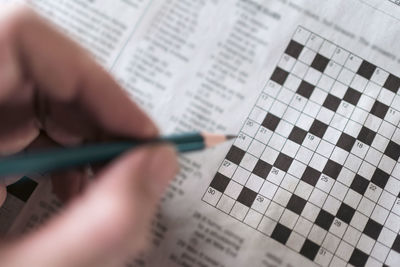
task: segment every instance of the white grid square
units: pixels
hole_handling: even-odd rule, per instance
[[[327,124],[329,124],[333,117],[335,113],[332,111],[322,106],[318,113],[317,118],[319,120],[326,123]]]
[[[391,247],[394,241],[397,236],[397,233],[395,233],[392,231],[384,227],[383,227],[380,234],[378,238],[378,242],[380,242],[385,245],[389,247]]]
[[[248,207],[244,205],[239,202],[236,202],[233,207],[230,213],[230,215],[237,219],[241,221],[245,218],[246,215],[249,210],[249,208]]]
[[[281,120],[278,125],[277,130],[276,128],[275,132],[281,135],[286,138],[288,137],[291,132],[293,128],[293,125],[289,123],[284,121],[285,120]]]
[[[368,199],[369,198],[363,197],[358,207],[358,210],[362,213],[367,216],[369,216],[371,215],[373,210],[375,206],[375,203]]]
[[[234,145],[239,148],[245,151],[247,150],[250,144],[253,139],[247,135],[242,132],[241,132],[235,140]]]
[[[368,236],[364,234],[362,234],[360,239],[357,245],[357,248],[364,252],[364,253],[369,254],[370,254],[375,243],[375,240]]]
[[[305,164],[308,164],[310,161],[313,154],[313,152],[309,149],[302,146],[301,146],[295,158],[301,162]]]
[[[257,229],[263,233],[269,236],[271,235],[276,226],[277,222],[265,216],[264,216],[261,221]]]
[[[372,81],[376,83],[381,86],[383,86],[385,83],[389,75],[389,73],[379,68],[377,68],[373,74],[371,78],[371,82]]]
[[[359,100],[358,105],[361,108],[368,112],[370,112],[371,109],[375,101],[374,99],[364,94],[362,94]]]
[[[373,141],[371,146],[382,152],[385,150],[389,142],[389,139],[386,138],[378,134],[379,135],[376,135]]]
[[[311,36],[308,41],[306,45],[306,46],[315,51],[319,51],[324,40],[320,37],[314,34],[311,34]]]
[[[281,206],[272,201],[269,206],[265,214],[265,216],[266,216],[276,221],[279,221],[280,218],[285,209]]]
[[[343,131],[348,121],[348,119],[343,116],[339,114],[335,114],[333,118],[332,119],[330,126],[335,128],[340,131]]]
[[[377,166],[380,160],[383,155],[383,153],[379,151],[374,148],[370,147],[370,148],[367,153],[365,159],[367,161],[373,165]]]
[[[353,154],[358,157],[363,159],[368,151],[369,148],[370,147],[357,140],[353,146],[351,152]]]
[[[358,230],[351,226],[348,226],[348,227],[343,237],[343,239],[353,246],[356,246],[361,235],[362,234],[361,231]]]
[[[351,187],[350,186],[352,182],[354,177],[355,177],[355,173],[345,168],[342,168],[341,172],[340,172],[338,177],[337,180],[349,187]]]
[[[294,75],[291,73],[290,73],[287,78],[284,84],[284,86],[294,92],[296,92],[302,80],[303,79],[301,79],[295,75]]]
[[[391,249],[387,247],[378,242],[376,242],[374,248],[372,249],[371,256],[382,262],[385,262],[387,256],[390,250]]]
[[[217,205],[217,208],[226,213],[229,214],[232,208],[235,203],[235,200],[223,194],[220,199]]]
[[[387,218],[389,214],[389,211],[386,209],[378,205],[376,205],[374,210],[371,216],[371,218],[382,225],[384,225],[385,221]]]
[[[240,193],[243,188],[243,186],[236,182],[231,180],[228,185],[224,193],[228,196],[236,200]]]
[[[353,111],[355,107],[352,105],[342,101],[338,108],[336,112],[339,114],[340,114],[347,118],[350,118]]]
[[[275,100],[269,112],[280,118],[280,116],[281,118],[286,110],[287,106],[287,105],[277,100]]]
[[[264,89],[263,91],[268,95],[275,98],[278,93],[280,92],[281,87],[282,86],[277,83],[271,80],[272,81],[269,81],[267,85]]]
[[[351,71],[356,72],[358,71],[359,67],[360,67],[363,60],[360,58],[352,54],[350,54],[344,66],[351,70]]]
[[[318,87],[325,91],[325,92],[329,92],[331,89],[335,81],[334,79],[324,74],[323,74],[320,79],[317,85],[317,87]]]
[[[301,79],[303,79],[308,70],[309,66],[300,61],[297,61],[294,66],[292,72],[294,74],[300,78]]]
[[[301,27],[299,27],[296,31],[292,39],[299,43],[303,45],[305,45],[310,37],[311,33],[307,30]]]
[[[330,93],[331,94],[341,99],[343,98],[348,88],[346,85],[340,82],[336,81],[333,85],[333,86]]]
[[[245,223],[254,228],[258,228],[257,227],[261,220],[263,216],[263,215],[254,210],[250,209],[244,220],[244,224]]]
[[[330,232],[340,238],[342,238],[346,230],[348,225],[342,221],[336,218],[335,217],[334,221],[331,226],[329,230]]]
[[[396,164],[396,161],[389,157],[385,155],[383,155],[382,159],[379,164],[378,167],[382,170],[389,174],[392,173],[393,170]]]
[[[357,138],[358,135],[361,130],[362,126],[362,125],[356,122],[349,120],[344,130],[344,132],[353,137]]]
[[[387,121],[382,121],[382,123],[380,127],[379,128],[378,133],[389,139],[391,138],[394,133],[396,129],[396,127],[390,123],[386,122]]]
[[[254,202],[253,203],[251,208],[258,212],[262,214],[264,214],[268,207],[271,201],[268,199],[258,194]]]
[[[274,133],[271,138],[268,144],[271,147],[278,151],[280,151],[282,148],[286,140],[285,138],[275,133]]]
[[[316,55],[316,52],[312,51],[312,50],[306,47],[304,47],[299,57],[299,60],[308,65],[311,65]]]
[[[364,230],[365,226],[366,225],[368,221],[368,217],[364,215],[357,211],[356,211],[350,223],[350,225],[356,228],[357,230],[362,231]]]
[[[280,219],[280,223],[287,227],[291,229],[293,229],[296,223],[298,218],[299,218],[299,215],[287,209],[286,209],[282,215]]]
[[[278,99],[282,102],[288,105],[293,97],[295,93],[293,91],[289,90],[284,87],[283,87],[279,93],[278,97],[276,98]]]
[[[382,189],[375,185],[376,184],[370,183],[365,193],[363,194],[371,200],[375,202],[377,202],[380,195],[381,195]]]
[[[238,167],[235,172],[232,178],[232,180],[233,180],[242,185],[245,185],[250,175],[250,171],[245,169],[241,167]]]
[[[279,67],[289,72],[290,72],[292,68],[296,61],[297,60],[290,56],[285,54],[281,59],[278,64]]]
[[[341,202],[333,197],[332,196],[328,196],[324,205],[323,208],[325,210],[332,214],[336,214],[339,209]]]
[[[338,147],[335,147],[330,157],[330,159],[331,159],[336,162],[342,165],[343,165],[349,154],[350,153]]]
[[[333,257],[333,254],[324,249],[320,249],[319,254],[318,252],[314,260],[314,261],[321,266],[328,266],[330,263]]]
[[[257,103],[256,105],[261,108],[265,110],[267,112],[273,103],[274,99],[266,94],[265,93],[261,93],[260,97],[258,98]]]
[[[325,248],[329,251],[333,253],[334,253],[339,245],[340,241],[341,240],[337,237],[328,232],[328,233],[322,245]]]
[[[289,168],[288,173],[293,175],[299,178],[302,176],[306,168],[306,165],[296,160],[294,160]]]
[[[345,163],[345,166],[354,172],[357,172],[362,162],[362,160],[356,156],[351,154],[349,154]]]
[[[362,196],[356,192],[351,190],[349,190],[344,200],[344,204],[345,203],[355,209],[357,209],[357,206],[360,201]]]
[[[303,198],[304,199],[308,199],[310,196],[313,190],[313,187],[310,185],[302,181],[299,181],[299,183],[296,189],[295,190],[295,194]]]
[[[360,167],[358,174],[360,174],[360,175],[368,180],[371,180],[373,174],[375,170],[375,166],[372,165],[365,161],[364,161]]]
[[[337,47],[333,56],[332,59],[333,60],[339,64],[342,65],[344,65],[347,60],[349,56],[349,52],[346,51],[338,47]]]
[[[394,108],[392,107],[398,107],[393,105],[389,109],[389,113],[388,111],[385,117],[385,120],[393,124],[394,125],[398,125],[400,121],[400,112],[399,112]]]
[[[300,251],[305,240],[305,238],[304,237],[300,235],[295,232],[291,232],[291,233],[288,240],[287,239],[286,245],[294,250],[298,252]]]
[[[317,70],[313,68],[309,68],[304,78],[304,80],[308,82],[313,85],[317,85],[322,75],[322,73]]]
[[[314,120],[313,118],[308,116],[308,115],[302,113],[299,118],[296,124],[298,127],[303,129],[307,131],[309,131],[310,128]]]
[[[235,171],[236,171],[237,165],[225,159],[221,165],[218,171],[220,173],[229,178],[231,178]]]
[[[351,116],[351,119],[358,123],[362,125],[364,124],[369,113],[364,110],[357,107],[356,106]]]
[[[306,219],[300,216],[295,226],[294,231],[295,231],[300,234],[304,236],[308,236],[309,233],[313,225],[313,223]]]
[[[301,216],[302,216],[307,219],[313,222],[315,221],[320,211],[320,208],[316,206],[309,202],[307,202],[302,212]]]
[[[259,141],[264,144],[268,144],[269,141],[273,133],[273,132],[266,128],[262,126],[261,126],[258,131],[255,137],[255,139]]]
[[[249,118],[259,124],[261,124],[265,118],[267,114],[267,112],[261,108],[255,106],[252,110],[249,116]]]
[[[385,190],[395,195],[396,196],[398,196],[400,192],[400,181],[392,177],[390,177],[385,187]],[[397,208],[397,206],[400,208],[400,202],[399,205],[395,204],[397,205],[394,205],[393,209]],[[400,215],[400,210],[399,211],[398,215],[399,213]],[[396,170],[395,168],[395,170],[394,173]]]
[[[342,66],[341,66],[335,62],[333,62],[331,61],[326,68],[324,72],[326,74],[332,78],[335,79],[337,78],[342,68]]]
[[[379,94],[378,99],[381,103],[386,104],[388,106],[390,106],[394,97],[396,94],[389,90],[385,88],[382,88]]]
[[[252,190],[256,192],[258,192],[263,184],[265,180],[257,176],[258,175],[251,174],[249,178],[246,183],[246,187],[247,187]]]
[[[223,194],[220,192],[216,190],[209,188],[208,188],[207,192],[202,199],[204,201],[208,203],[213,206],[216,206],[218,202]]]
[[[330,58],[332,57],[334,52],[336,48],[336,45],[326,40],[325,39],[319,51],[319,53],[329,59]]]
[[[342,259],[344,259],[346,262],[349,261],[349,260],[354,249],[353,247],[344,241],[341,241],[338,248],[336,252],[336,255]],[[337,266],[335,265],[334,265],[335,267]]]
[[[289,174],[286,174],[280,186],[288,191],[293,193],[295,191],[296,187],[299,182],[299,179]]]
[[[285,174],[286,173],[274,167],[268,175],[267,178],[267,180],[277,185],[281,185],[280,184],[284,177]]]
[[[303,111],[306,114],[312,117],[315,117],[317,114],[320,107],[319,106],[319,105],[311,101],[308,101]]]
[[[308,236],[308,240],[309,239],[319,245],[321,245],[327,233],[327,231],[317,225],[313,225],[310,232]]]
[[[343,68],[339,75],[337,79],[341,82],[347,85],[351,84],[352,81],[355,75],[355,73],[345,68]]]
[[[266,146],[262,143],[260,141],[254,140],[253,140],[248,149],[248,152],[255,156],[255,157],[259,158],[264,150]]]
[[[278,158],[279,153],[278,151],[272,148],[267,146],[262,154],[260,159],[261,159],[265,162],[271,164],[269,165],[273,165],[275,163],[277,156]]]
[[[323,140],[322,139],[318,146],[317,150],[317,154],[318,153],[327,158],[329,158],[334,149],[334,145]]]
[[[285,113],[283,117],[283,119],[287,121],[292,124],[296,124],[295,123],[300,115],[300,112],[290,107],[289,106]]]
[[[350,86],[354,89],[360,92],[363,92],[366,87],[368,80],[365,78],[357,74],[354,77],[353,81],[352,81]]]
[[[333,196],[342,201],[344,198],[348,190],[348,187],[347,187],[341,183],[336,181],[330,193]]]
[[[375,83],[370,81],[370,82],[367,83],[364,93],[365,94],[375,99],[376,99],[381,89],[381,86],[380,86]]]
[[[381,124],[382,120],[374,115],[373,114],[369,114],[365,122],[364,126],[370,129],[375,132],[377,132]]]
[[[272,199],[275,193],[278,188],[279,187],[267,181],[265,181],[259,193],[261,195],[269,199]]]
[[[248,119],[242,129],[242,131],[246,134],[250,136],[254,136],[256,133],[260,125],[253,121],[249,119]]]
[[[322,172],[323,169],[326,164],[327,160],[328,159],[320,155],[316,154],[314,154],[309,165],[310,166],[319,171]]]
[[[325,175],[322,175],[320,179],[318,181],[316,185],[317,188],[320,189],[325,192],[329,194],[330,191],[333,185],[334,181],[333,179]]]
[[[316,188],[315,187],[309,199],[309,203],[310,202],[321,208],[323,205],[327,197],[327,194],[321,190]]]
[[[390,213],[385,223],[385,226],[391,230],[397,233],[400,231],[400,216],[393,214],[395,213]]]
[[[273,199],[273,201],[274,201],[284,207],[286,207],[288,202],[289,202],[290,198],[292,194],[284,189],[280,188],[279,187]]]
[[[252,171],[254,168],[258,160],[258,158],[257,158],[252,155],[246,152],[242,159],[240,163],[240,166],[250,171]]]
[[[297,153],[298,149],[299,151],[300,145],[290,140],[287,140],[282,150],[282,152],[292,158],[294,158]]]
[[[323,138],[329,142],[333,144],[336,144],[340,137],[341,133],[341,132],[337,130],[332,127],[329,126],[326,131]]]

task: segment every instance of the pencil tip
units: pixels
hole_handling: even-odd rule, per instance
[[[237,138],[237,136],[235,135],[226,135],[226,139],[229,140],[231,140]]]

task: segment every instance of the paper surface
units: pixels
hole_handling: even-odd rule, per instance
[[[398,92],[400,85],[400,39],[400,7],[397,1],[383,0],[273,0],[269,1],[239,0],[158,1],[154,0],[86,1],[79,0],[59,1],[42,0],[28,2],[93,53],[97,60],[115,76],[120,83],[153,118],[165,133],[199,130],[239,134],[233,145],[228,143],[211,150],[181,157],[181,172],[169,188],[153,226],[154,246],[148,254],[131,261],[127,266],[293,266],[395,266],[400,264],[400,172],[398,160],[400,153],[400,96]],[[16,201],[6,205],[16,206],[12,227],[5,223],[4,227],[10,233],[25,232],[47,218],[60,204],[38,186],[27,205]]]

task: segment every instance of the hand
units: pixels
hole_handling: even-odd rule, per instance
[[[0,153],[4,155],[17,152],[33,144],[54,142],[63,145],[125,137],[149,137],[157,135],[157,129],[149,119],[127,96],[106,71],[99,66],[80,48],[28,9],[17,9],[2,15],[0,23]],[[86,179],[81,171],[72,171],[58,175],[54,185],[65,198],[75,196],[66,209],[40,229],[18,240],[3,242],[0,251],[0,266],[86,266],[114,266],[125,260],[127,256],[136,255],[145,247],[150,224],[160,196],[177,171],[176,155],[170,146],[154,146],[140,148],[125,154],[101,170],[85,192],[76,197],[76,192],[81,192]]]

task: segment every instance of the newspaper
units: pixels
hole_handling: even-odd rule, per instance
[[[400,7],[398,1],[390,0],[191,0],[117,0],[113,1],[99,0],[32,0],[26,2],[89,50],[100,64],[110,71],[138,104],[145,109],[157,123],[164,134],[196,130],[239,134],[236,140],[213,149],[180,157],[181,171],[166,193],[153,227],[154,246],[147,254],[128,262],[127,266],[317,266],[376,266],[400,264],[400,173],[398,160],[400,139],[397,126],[400,120],[399,95]],[[0,212],[0,230],[4,233],[23,233],[39,225],[59,209],[60,203],[50,194],[49,183],[39,175],[27,178],[35,181],[30,197],[21,197],[16,189],[10,193]]]

